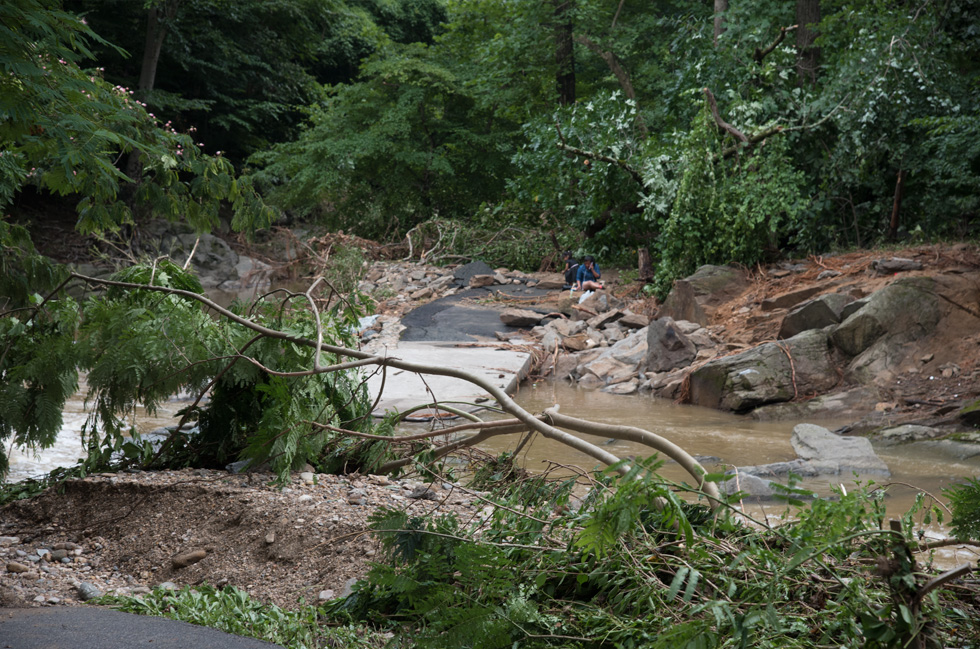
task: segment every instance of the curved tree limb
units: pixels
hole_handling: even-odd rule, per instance
[[[629,73],[622,66],[618,58],[613,52],[604,50],[597,44],[584,35],[577,35],[574,40],[583,45],[603,59],[609,69],[616,78],[625,95],[631,100],[636,101],[636,94]],[[648,135],[648,130],[642,116],[637,113],[636,124],[640,131],[641,135],[645,140]]]
[[[571,146],[567,144],[561,131],[560,126],[556,123],[556,130],[558,131],[559,141],[556,145],[559,149],[566,151],[580,157],[588,159],[599,160],[616,165],[623,169],[638,183],[644,187],[644,180],[641,174],[624,160]]]
[[[483,389],[496,399],[502,409],[514,416],[524,424],[526,428],[535,430],[544,436],[576,449],[606,465],[618,464],[617,472],[624,475],[629,471],[630,467],[620,462],[620,458],[588,442],[563,431],[539,419],[524,409],[505,391],[480,376],[465,370],[404,361],[395,357],[382,357],[359,350],[321,343],[266,327],[238,315],[200,294],[184,290],[97,278],[72,273],[72,276],[90,285],[114,286],[136,290],[145,290],[177,295],[200,302],[229,320],[267,337],[321,350],[337,355],[360,359],[384,367],[391,367],[417,373],[456,378],[469,382]]]
[[[740,130],[723,120],[720,115],[716,100],[712,92],[706,86],[702,90],[706,97],[713,118],[717,126],[722,130],[728,133],[744,144],[747,144],[749,140]]]
[[[707,472],[697,460],[683,449],[667,439],[648,431],[635,427],[605,424],[601,424],[560,414],[556,406],[545,410],[543,414],[556,425],[585,433],[610,437],[621,440],[639,443],[651,447],[679,463],[697,482],[698,488],[705,492],[716,504],[720,502],[721,496],[716,484],[705,480]]]
[[[774,50],[784,39],[787,33],[798,28],[798,25],[792,25],[787,27],[782,27],[779,34],[773,42],[765,48],[756,48],[752,58],[758,63],[761,64],[764,58]]]

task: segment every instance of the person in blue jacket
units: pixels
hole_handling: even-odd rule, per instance
[[[577,273],[575,290],[602,290],[603,286],[599,281],[601,277],[601,271],[593,256],[588,255],[584,257],[582,264],[579,265]]]

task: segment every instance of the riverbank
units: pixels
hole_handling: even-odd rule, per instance
[[[362,574],[377,550],[367,538],[366,516],[378,506],[391,503],[418,508],[408,493],[422,486],[414,482],[382,484],[387,479],[364,476],[306,478],[298,474],[287,492],[266,487],[267,476],[254,476],[251,483],[223,472],[163,472],[93,476],[75,484],[64,494],[49,493],[4,512],[0,552],[7,571],[1,605],[80,604],[89,584],[98,590],[137,593],[161,584],[229,583],[286,607],[303,595],[307,600],[339,596],[348,580]],[[888,283],[890,277],[870,272],[879,253],[805,261],[758,270],[737,300],[720,311],[722,319],[707,326],[716,355],[695,360],[706,362],[775,337],[780,312],[761,315],[764,301],[805,288],[822,272],[836,266],[854,282],[851,290],[872,293]],[[377,296],[379,317],[361,336],[367,350],[398,339],[407,313],[464,288],[444,279],[456,271],[410,263],[378,260],[369,264],[362,288]],[[874,403],[876,416],[896,423],[904,418],[943,421],[952,402],[976,397],[976,358],[966,345],[960,353],[959,374],[923,376],[914,374],[894,387],[895,400]],[[498,311],[517,306],[544,315],[576,309],[560,286],[547,289],[555,274],[526,274],[494,269],[469,276],[464,284],[487,282],[471,305]],[[951,271],[964,265],[977,268],[976,250],[927,247],[887,253],[935,259],[933,270]],[[650,317],[660,305],[642,296],[638,284],[619,282],[612,272],[606,275],[608,293],[623,302],[623,312]],[[432,493],[456,493],[443,499],[459,516],[474,517],[489,513],[479,494],[460,495],[460,486],[438,484]],[[500,345],[536,346],[529,327],[502,325],[493,335]],[[540,356],[534,380],[555,379],[558,358],[575,351],[564,345]],[[107,518],[95,517],[75,498],[79,493],[96,502]],[[604,350],[612,345],[604,338],[593,346]],[[183,518],[183,510],[196,511],[196,519]],[[200,560],[179,568],[174,561]],[[520,293],[528,288],[538,288],[539,294]],[[602,314],[584,312],[585,321]],[[272,547],[287,538],[282,551]]]

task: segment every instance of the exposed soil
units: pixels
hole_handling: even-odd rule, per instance
[[[415,512],[453,511],[463,520],[487,514],[480,495],[434,485],[428,500],[409,497],[423,485],[369,476],[318,476],[316,485],[307,483],[297,474],[287,489],[268,485],[271,475],[238,476],[216,471],[169,472],[104,474],[66,483],[63,492],[51,492],[0,509],[0,538],[0,561],[0,606],[75,604],[83,602],[76,585],[86,581],[100,590],[137,593],[162,583],[236,585],[264,601],[293,607],[301,596],[308,602],[341,595],[348,580],[362,576],[379,549],[367,532],[367,516],[379,506],[406,507]],[[817,277],[825,269],[841,273],[825,290],[846,291],[856,296],[869,294],[895,278],[872,270],[874,259],[901,257],[921,261],[925,269],[908,274],[954,273],[980,269],[980,254],[975,246],[959,245],[858,252],[797,261],[752,271],[752,283],[740,297],[723,306],[716,315],[712,331],[736,348],[775,339],[780,319],[760,309],[763,299],[824,282]],[[954,376],[931,370],[908,374],[890,388],[889,415],[896,421],[941,421],[949,405],[980,396],[978,357],[980,353],[980,317],[971,330],[955,332],[957,343],[942,354],[955,359],[959,370]],[[48,221],[38,248],[70,262],[83,254],[58,227],[59,221]],[[610,271],[605,278],[616,295],[632,300],[632,310],[653,315],[658,307],[653,300],[642,298],[638,285],[620,283]],[[203,559],[179,568],[174,559],[203,550]],[[53,553],[61,547],[67,553],[66,562]]]
[[[140,594],[159,584],[237,586],[260,600],[294,608],[301,597],[308,603],[340,596],[351,579],[361,578],[381,548],[367,532],[368,516],[381,507],[398,508],[419,516],[453,512],[462,523],[488,515],[479,493],[442,483],[428,485],[409,480],[398,481],[379,476],[295,474],[292,484],[284,488],[272,484],[270,474],[232,475],[224,471],[188,470],[95,475],[66,482],[63,489],[11,504],[0,511],[0,606],[73,605],[83,603],[78,584],[89,583],[103,593]]]

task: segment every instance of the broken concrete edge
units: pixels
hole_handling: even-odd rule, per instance
[[[456,394],[440,401],[453,403],[456,407],[460,407],[459,401],[467,401],[473,404],[459,409],[472,413],[501,406],[492,396],[477,385],[461,379],[456,379],[472,387],[473,391],[467,394]],[[428,403],[434,403],[425,395],[393,398],[385,400],[383,393],[372,413],[373,418],[382,418]],[[516,394],[521,383],[528,378],[534,367],[534,355],[527,352],[513,352],[525,356],[517,369],[493,367],[481,368],[502,374],[512,374],[508,382],[500,388],[511,397]],[[459,419],[459,415],[449,414],[445,416],[436,415],[433,409],[419,411],[419,413],[427,412],[428,416],[422,414],[406,419],[406,421],[417,422],[431,421],[433,419],[448,420]],[[499,350],[499,343],[488,343],[484,345],[477,343],[468,343],[468,348],[481,347],[495,351]],[[432,342],[431,345],[458,345],[453,342]]]

